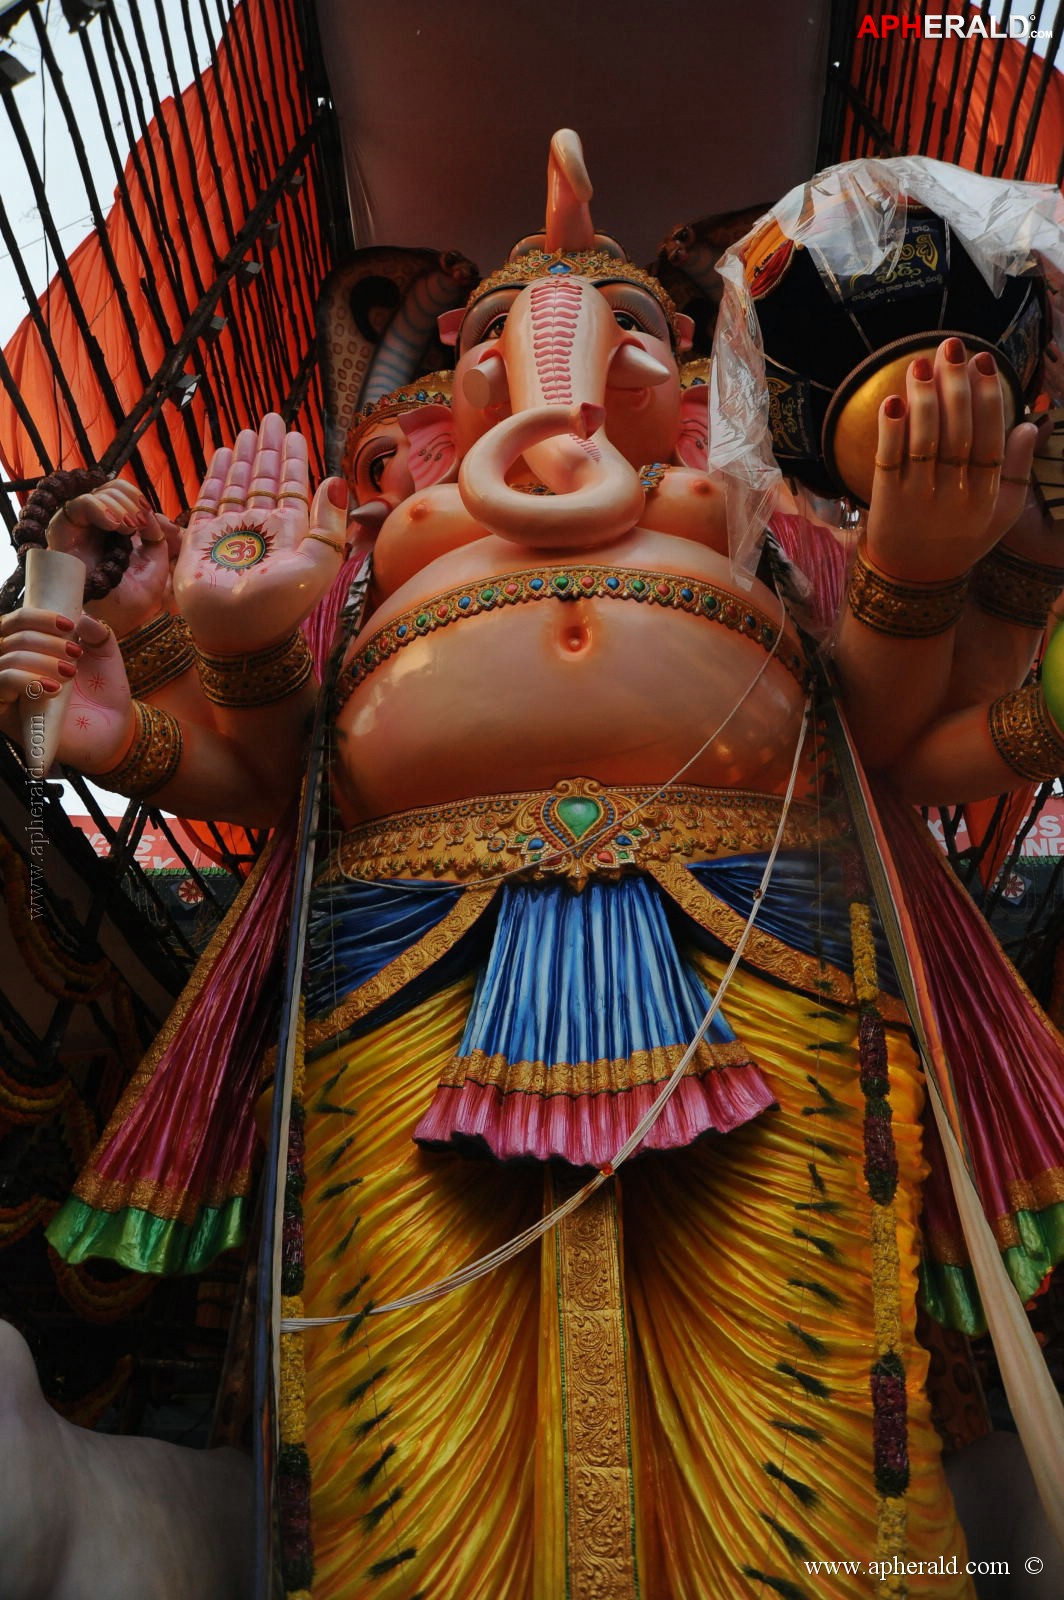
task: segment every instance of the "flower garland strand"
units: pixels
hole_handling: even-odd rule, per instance
[[[309,1600],[314,1568],[310,1515],[310,1464],[305,1442],[305,1367],[302,1334],[283,1330],[280,1337],[279,1392],[278,1518],[280,1529],[283,1575],[287,1600]],[[305,1271],[303,1208],[305,1181],[305,1113],[304,1016],[302,1002],[297,1025],[296,1058],[293,1078],[281,1237],[281,1307],[284,1320],[302,1318]]]
[[[900,1351],[902,1333],[899,1297],[900,1270],[895,1202],[899,1166],[893,1134],[888,1061],[884,1022],[878,1006],[880,987],[868,887],[854,860],[850,928],[855,990],[859,1008],[858,1050],[860,1085],[864,1098],[864,1173],[872,1205],[871,1230],[873,1314],[876,1355],[870,1374],[873,1421],[874,1478],[877,1495],[877,1562],[894,1564],[894,1557],[904,1558],[907,1545],[906,1493],[909,1485],[907,1394],[905,1366]],[[904,1576],[895,1572],[881,1578],[876,1589],[882,1600],[904,1600],[909,1590]]]

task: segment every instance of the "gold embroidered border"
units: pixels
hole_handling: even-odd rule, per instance
[[[818,958],[793,949],[755,926],[745,947],[744,962],[796,989],[850,1008],[857,1004],[853,980],[840,969]],[[700,925],[733,950],[746,925],[746,918],[715,897],[692,877],[681,862],[674,860],[663,864],[653,864],[647,869],[670,897]],[[907,1024],[908,1018],[902,1000],[881,994],[879,1008],[885,1021]]]
[[[1009,1203],[1013,1210],[1035,1212],[1064,1201],[1064,1166],[1046,1169],[1028,1178],[1011,1180],[1006,1185],[1006,1192]]]
[[[211,1184],[206,1189],[193,1191],[151,1179],[107,1179],[89,1169],[75,1183],[73,1191],[77,1198],[98,1211],[116,1213],[128,1208],[146,1211],[161,1219],[192,1225],[203,1208],[221,1208],[232,1198],[245,1197],[250,1192],[251,1174],[249,1168],[235,1172],[227,1182]]]
[[[306,1041],[308,1054],[315,1048],[319,1051],[335,1043],[339,1035],[383,1002],[398,993],[445,954],[463,933],[471,927],[494,898],[496,886],[480,886],[469,889],[436,926],[345,999],[326,1017],[306,1024]]]
[[[479,1050],[452,1060],[450,1071],[440,1078],[440,1087],[461,1088],[470,1082],[480,1087],[499,1089],[503,1094],[518,1093],[552,1097],[623,1093],[636,1087],[659,1084],[667,1080],[688,1048],[685,1043],[636,1051],[628,1057],[552,1065],[539,1061],[509,1062],[503,1054],[490,1055]],[[687,1068],[685,1076],[701,1076],[709,1072],[755,1064],[745,1046],[739,1041],[722,1044],[701,1043]]]
[[[639,1592],[635,1558],[634,1499],[617,1185],[610,1183],[601,1189],[555,1228],[563,1397],[566,1499],[566,1562],[569,1600],[636,1600]],[[556,1178],[555,1204],[563,1196]]]
[[[511,792],[412,810],[359,826],[346,834],[318,880],[327,884],[344,878],[449,880],[457,882],[503,875],[536,881],[561,875],[576,889],[592,877],[610,879],[677,856],[693,861],[767,851],[775,839],[782,803],[778,797],[693,786],[607,786],[585,776],[562,779],[553,790]],[[782,839],[785,849],[807,848],[843,837],[843,823],[808,804],[794,803]],[[574,815],[592,819],[575,832],[565,819]]]
[[[130,1079],[97,1144],[97,1151],[103,1149],[126,1120],[151,1080],[165,1052],[176,1036],[238,925],[245,909],[256,891],[276,847],[277,835],[273,833],[202,955],[164,1024]],[[79,1183],[88,1181],[93,1172],[90,1166],[81,1176]]]
[[[924,1228],[923,1233],[926,1252],[931,1261],[937,1265],[964,1268],[970,1267],[970,1258],[961,1233],[939,1228]]]

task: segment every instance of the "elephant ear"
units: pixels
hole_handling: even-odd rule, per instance
[[[317,315],[319,349],[325,399],[326,465],[330,473],[340,472],[347,433],[362,406],[415,379],[422,372],[443,366],[447,357],[437,338],[437,316],[464,304],[478,270],[460,254],[376,246],[359,251],[328,275],[319,297]]]
[[[449,406],[427,404],[401,415],[398,423],[410,442],[407,466],[416,493],[438,484],[456,481],[458,470],[452,411]]]
[[[709,424],[708,415],[709,385],[705,377],[699,377],[684,385],[681,400],[680,418],[674,459],[677,464],[705,472],[708,466],[708,442]],[[690,364],[708,366],[708,361]],[[686,372],[684,368],[681,375],[681,382]]]

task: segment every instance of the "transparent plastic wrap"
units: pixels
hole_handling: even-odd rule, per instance
[[[1064,200],[1053,186],[984,177],[922,156],[849,162],[828,169],[788,193],[717,263],[724,285],[716,332],[710,402],[710,466],[725,476],[731,558],[737,579],[753,570],[782,477],[772,452],[764,347],[744,261],[752,241],[773,221],[782,237],[808,251],[829,294],[841,298],[840,285],[896,266],[905,244],[909,198],[947,220],[993,294],[999,294],[1005,281],[1040,265],[1051,281],[1064,272]],[[1060,298],[1050,297],[1057,345],[1063,333]]]

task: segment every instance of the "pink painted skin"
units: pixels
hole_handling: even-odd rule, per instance
[[[586,774],[607,782],[659,783],[673,778],[761,674],[742,711],[684,775],[689,782],[773,791],[785,783],[802,704],[801,689],[783,666],[750,639],[685,613],[626,602],[578,601],[506,608],[440,631],[386,661],[363,683],[339,716],[336,783],[342,811],[349,820],[484,792],[549,786],[565,775]],[[373,560],[382,602],[365,626],[364,638],[388,619],[462,583],[476,584],[531,567],[587,562],[704,579],[731,588],[720,494],[706,474],[676,466],[646,500],[634,465],[674,456],[681,415],[678,369],[667,341],[619,325],[604,291],[583,280],[574,285],[590,337],[562,340],[567,355],[578,349],[589,372],[573,375],[571,405],[553,398],[549,356],[534,335],[531,294],[521,290],[528,313],[462,354],[453,399],[456,438],[481,441],[465,457],[498,525],[492,532],[470,508],[468,479],[411,496],[383,525]],[[666,372],[664,382],[623,389],[609,385],[610,364],[630,340]],[[508,490],[505,478],[530,480],[539,471],[560,491],[551,497]],[[776,598],[758,583],[748,600],[774,620],[781,614]],[[624,306],[634,306],[638,287],[625,285]],[[499,391],[497,359],[505,362],[506,393]],[[527,509],[548,515],[532,527],[524,520]],[[598,448],[592,457],[581,446],[587,432]],[[611,443],[614,431],[624,438],[624,453]],[[485,381],[463,385],[469,371]]]
[[[655,297],[634,282],[596,283],[574,274],[495,291],[466,312],[451,404],[460,480],[415,493],[384,522],[375,551],[375,591],[380,601],[362,634],[460,584],[477,585],[524,569],[590,563],[707,580],[731,590],[721,495],[706,473],[678,465],[648,499],[638,481],[641,465],[697,457],[705,411],[701,396],[684,405],[667,322]],[[618,784],[667,782],[710,740],[683,776],[692,783],[779,791],[786,779],[804,698],[793,677],[759,645],[735,631],[666,607],[586,599],[495,609],[440,630],[383,662],[357,690],[339,716],[336,788],[348,821],[484,792],[542,787],[578,773]],[[553,201],[565,214],[548,216],[547,238],[571,250],[592,247],[586,202],[566,195],[552,165]],[[779,602],[756,583],[745,600],[773,619],[781,618]],[[547,484],[551,495],[527,495],[513,485]],[[741,715],[728,717],[745,693]]]
[[[153,509],[138,487],[122,479],[115,479],[94,491],[71,500],[51,519],[47,542],[53,548],[77,555],[91,573],[100,557],[100,529],[129,535],[130,559],[121,581],[109,595],[89,605],[90,613],[109,625],[120,639],[166,608],[171,563],[180,547],[182,529]]]
[[[70,660],[69,619],[23,607],[0,620],[0,729],[17,740],[20,736],[19,696],[43,700],[58,691],[61,682],[73,675],[74,683],[57,758],[87,774],[106,770],[120,759],[130,741],[130,695],[124,667],[112,629],[86,612],[77,625],[77,658]]]

